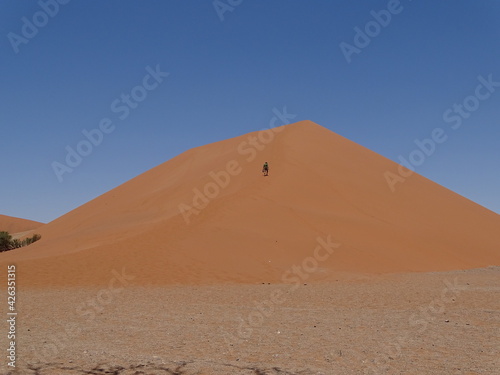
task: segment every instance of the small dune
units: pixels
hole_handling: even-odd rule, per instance
[[[0,215],[0,231],[6,231],[12,234],[16,234],[22,232],[27,232],[36,229],[40,227],[45,224],[38,222],[4,215]]]

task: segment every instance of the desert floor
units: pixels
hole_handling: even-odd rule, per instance
[[[5,365],[5,354],[1,362],[1,374],[186,374],[500,374],[500,267],[463,271],[344,278],[336,282],[301,285],[281,284],[187,286],[135,286],[133,276],[110,274],[110,284],[102,289],[79,288],[48,290],[23,288],[21,279],[18,286],[17,365],[15,371]],[[1,336],[1,348],[8,349],[7,334]],[[6,317],[7,298],[4,292],[3,312]]]

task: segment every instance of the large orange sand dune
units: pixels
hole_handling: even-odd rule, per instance
[[[149,284],[215,282],[279,282],[292,265],[300,265],[308,257],[313,256],[318,237],[336,242],[340,246],[326,259],[318,262],[318,269],[306,279],[331,279],[347,273],[377,273],[450,270],[500,265],[500,216],[415,173],[391,193],[383,175],[387,171],[397,172],[397,164],[310,121],[303,121],[260,134],[265,143],[251,146],[252,137],[258,136],[258,132],[192,149],[141,175],[40,228],[41,240],[29,247],[1,254],[1,263],[16,263],[22,284],[35,286],[105,284],[113,278],[113,270],[133,275],[135,284]],[[206,203],[194,193],[206,189],[213,197],[206,206],[190,216],[180,210],[197,203],[200,209]],[[224,170],[234,173],[227,182],[222,178],[218,193],[211,172],[228,177]],[[270,163],[270,177],[263,177],[260,170],[264,160]]]

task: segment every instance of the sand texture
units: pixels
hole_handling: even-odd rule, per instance
[[[430,374],[445,375],[500,374],[500,267],[477,270],[385,276],[381,278],[362,278],[326,283],[309,283],[296,288],[291,285],[279,284],[144,287],[135,285],[133,280],[117,286],[124,287],[109,297],[99,288],[27,290],[20,293],[19,340],[19,374],[55,375],[60,374],[136,374],[178,374],[189,375],[228,374],[268,375],[275,374]],[[275,303],[269,303],[278,289],[284,295]],[[5,348],[5,339],[2,335],[0,345]],[[3,366],[1,374],[10,373]]]

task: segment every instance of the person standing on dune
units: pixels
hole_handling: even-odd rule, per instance
[[[264,176],[268,176],[269,169],[268,162],[266,161],[263,166],[262,173],[263,171]]]

